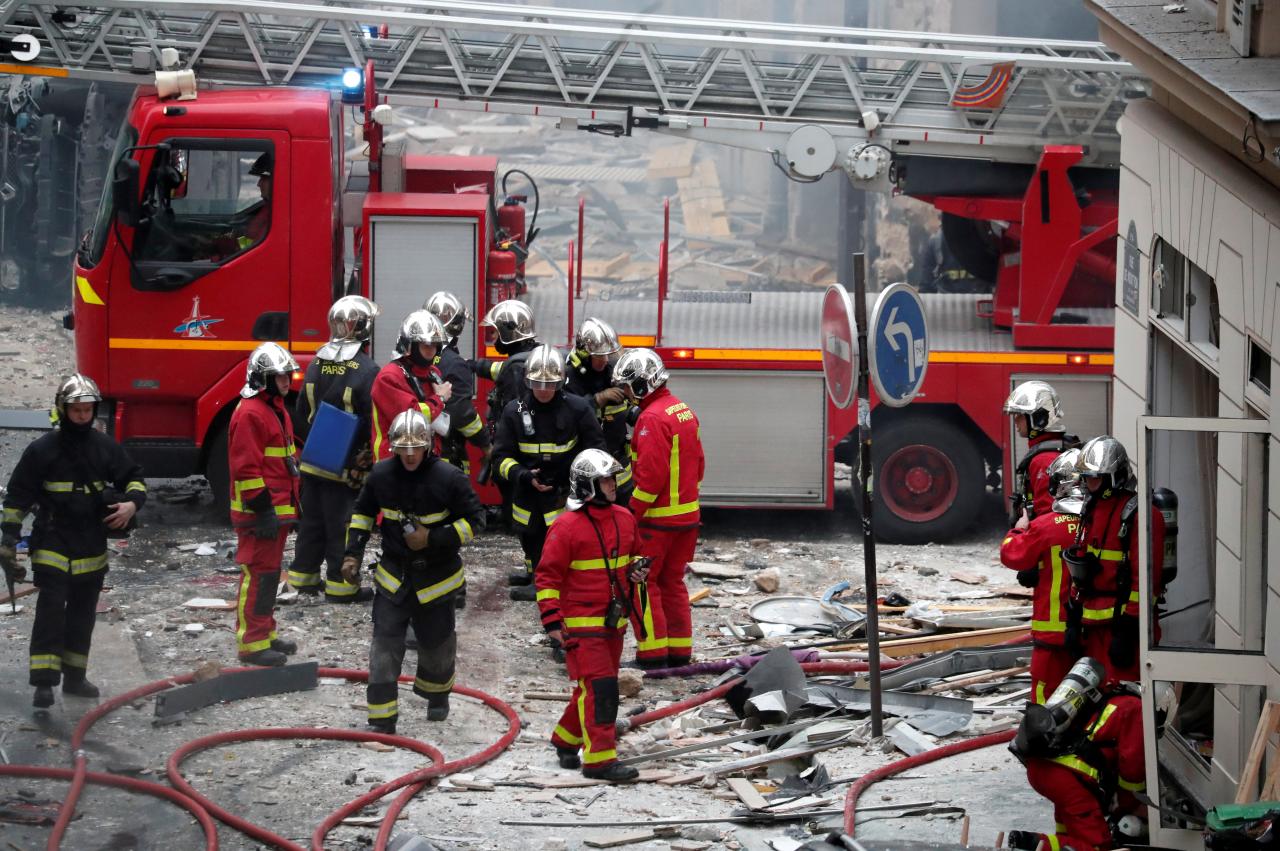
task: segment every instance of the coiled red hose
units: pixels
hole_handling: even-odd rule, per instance
[[[855,819],[857,800],[864,791],[878,781],[914,767],[930,763],[943,758],[1007,742],[1014,738],[1016,730],[1009,730],[990,734],[963,741],[945,745],[935,749],[899,760],[871,771],[852,784],[846,795],[844,810],[844,832],[851,837],[855,835]]]
[[[72,769],[35,766],[0,765],[0,776],[22,777],[37,779],[72,780],[79,778],[82,787],[85,781],[92,783],[120,788],[149,795],[169,801],[186,810],[193,816],[203,831],[206,851],[218,851],[219,847],[216,824],[207,811],[195,801],[167,786],[107,773],[87,772],[80,773]]]

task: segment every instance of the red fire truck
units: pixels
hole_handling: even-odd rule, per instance
[[[1085,434],[1107,428],[1115,222],[1114,120],[1134,73],[1095,45],[894,34],[928,44],[886,52],[870,42],[887,34],[674,18],[653,19],[653,29],[609,24],[610,16],[553,9],[535,20],[526,6],[467,18],[431,9],[469,4],[425,2],[426,11],[326,9],[333,19],[305,19],[281,39],[289,4],[270,4],[279,18],[193,12],[159,1],[166,31],[202,45],[190,63],[221,86],[197,90],[189,71],[165,70],[138,92],[117,145],[114,181],[77,259],[73,313],[79,368],[101,381],[112,430],[155,477],[203,473],[225,494],[225,428],[249,351],[263,340],[279,340],[305,362],[326,339],[326,308],[343,292],[366,293],[384,309],[374,340],[375,359],[388,357],[400,318],[438,288],[452,290],[476,313],[521,289],[519,199],[502,197],[494,158],[403,155],[380,144],[387,101],[551,116],[596,132],[619,134],[642,128],[770,151],[778,167],[803,180],[839,167],[860,187],[920,196],[957,220],[985,223],[964,253],[982,253],[994,269],[993,294],[926,296],[932,344],[928,377],[919,400],[906,409],[875,408],[879,533],[897,541],[942,540],[964,529],[981,511],[985,489],[1017,447],[999,406],[1014,382],[1048,376],[1063,391],[1074,427]],[[834,505],[836,462],[857,422],[826,399],[818,347],[819,293],[686,293],[669,287],[663,262],[655,299],[585,298],[572,274],[565,289],[527,291],[544,341],[564,345],[576,319],[595,314],[616,325],[628,345],[654,345],[674,371],[673,382],[699,414],[708,451],[705,505],[827,509]],[[84,43],[116,44],[112,1],[75,9]],[[594,65],[543,47],[565,29],[597,42]],[[365,66],[345,73],[343,96],[321,87],[336,43]],[[344,174],[344,114],[352,111],[368,161]],[[860,52],[882,58],[905,53],[910,74],[868,70],[849,59]],[[22,0],[2,31],[56,27],[46,15],[23,16]],[[105,70],[91,49],[62,63],[84,74],[135,73]],[[766,69],[750,50],[812,54]],[[234,37],[277,51],[246,60]],[[344,235],[354,233],[355,274],[344,268]],[[676,75],[674,55],[702,58]],[[259,74],[275,87],[238,88]],[[461,342],[466,355],[484,346],[474,335]],[[149,4],[133,1],[130,13],[145,16]],[[467,77],[483,65],[486,85]]]

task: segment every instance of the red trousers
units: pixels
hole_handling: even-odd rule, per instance
[[[652,558],[647,583],[647,603],[633,621],[637,643],[636,660],[653,664],[665,662],[672,666],[688,664],[692,655],[692,618],[684,576],[687,565],[693,559],[698,535],[698,528],[669,530],[658,527],[640,525],[640,555]]]
[[[1068,845],[1076,851],[1108,851],[1111,847],[1111,834],[1094,787],[1089,780],[1071,769],[1046,759],[1031,758],[1026,761],[1028,780],[1033,789],[1054,804],[1056,831],[1055,836],[1044,836],[1050,851],[1057,851]]]
[[[566,667],[570,677],[575,683],[571,698],[551,736],[551,742],[556,748],[568,750],[582,749],[583,766],[597,768],[617,760],[615,725],[619,708],[618,673],[623,643],[623,631],[608,633],[593,633],[586,635],[567,633],[565,641]]]
[[[1104,623],[1099,625],[1088,627],[1082,630],[1083,655],[1096,659],[1105,667],[1107,679],[1138,682],[1141,678],[1138,660],[1139,652],[1135,646],[1133,653],[1134,659],[1133,664],[1123,668],[1115,667],[1110,658],[1110,646],[1112,638],[1112,629]]]
[[[1043,705],[1069,671],[1077,657],[1065,648],[1060,646],[1044,645],[1037,643],[1033,646],[1030,664],[1030,675],[1032,683],[1032,701]]]
[[[288,534],[288,527],[282,527],[274,539],[261,539],[243,529],[237,530],[238,540],[236,558],[241,570],[237,604],[237,649],[241,656],[268,648],[277,636],[275,619],[273,614],[285,542]]]

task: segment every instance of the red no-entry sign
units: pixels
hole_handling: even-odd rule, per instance
[[[849,407],[853,402],[858,370],[855,342],[855,326],[850,296],[841,284],[833,284],[826,290],[822,306],[820,347],[827,390],[833,404],[842,409]]]

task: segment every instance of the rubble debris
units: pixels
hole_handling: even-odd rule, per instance
[[[753,581],[756,587],[765,593],[771,594],[775,592],[779,589],[781,581],[781,571],[776,567],[769,567],[755,574]]]
[[[881,682],[886,690],[909,690],[933,683],[945,677],[1029,664],[1031,648],[1028,644],[1015,646],[962,649],[938,654],[884,673]]]
[[[641,830],[615,834],[599,838],[590,838],[584,839],[584,846],[596,848],[609,848],[657,839],[658,834],[650,830]]]
[[[886,737],[900,750],[908,756],[914,756],[935,749],[937,745],[909,723],[900,720],[885,731]]]
[[[739,567],[708,562],[693,561],[688,564],[688,568],[694,573],[702,577],[710,577],[724,579],[744,578],[746,572]]]
[[[852,629],[861,627],[865,622],[865,614],[837,601],[825,603],[818,598],[805,596],[783,596],[760,601],[752,605],[748,610],[751,617],[758,622],[780,624],[828,634],[850,635]]]
[[[162,719],[221,703],[248,698],[315,689],[318,685],[318,662],[285,665],[277,668],[248,670],[219,676],[205,681],[160,692],[155,696],[155,718]]]
[[[642,672],[632,669],[621,669],[617,676],[619,693],[623,698],[631,698],[640,694],[643,689],[644,677]]]
[[[972,719],[973,705],[970,700],[932,695],[923,695],[887,690],[882,691],[882,707],[885,714],[910,720],[916,727],[933,735],[942,736],[964,729]],[[836,709],[844,713],[864,713],[870,711],[870,692],[864,688],[855,688],[825,683],[809,684],[806,695],[809,704],[820,709]]]
[[[225,610],[234,610],[235,606],[234,602],[218,598],[202,598],[199,597],[190,599],[183,603],[183,608],[196,609]]]

